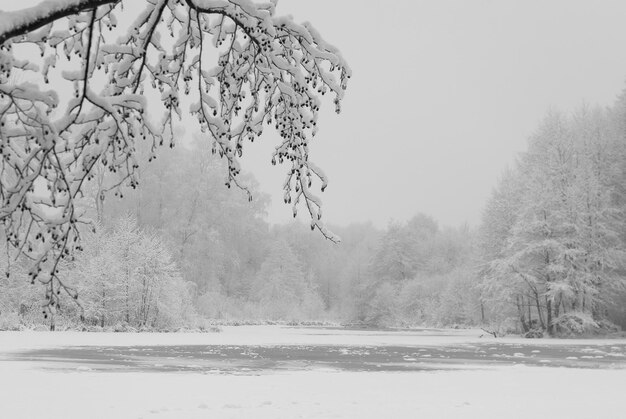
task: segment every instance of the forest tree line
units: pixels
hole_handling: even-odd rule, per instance
[[[330,227],[343,241],[336,245],[302,224],[271,225],[265,220],[268,197],[260,193],[254,177],[244,174],[242,180],[255,198],[250,202],[245,192],[223,186],[223,163],[197,141],[156,153],[156,160],[142,169],[136,190],[121,198],[103,169],[91,181],[81,204],[97,223],[94,231],[84,228],[82,251],[61,266],[61,273],[78,290],[80,307],[67,299],[57,310],[64,321],[97,327],[166,329],[197,324],[199,318],[226,321],[299,321],[320,320],[381,326],[480,326],[494,330],[538,334],[578,334],[593,331],[612,331],[626,324],[624,277],[626,233],[623,207],[626,199],[626,96],[622,94],[612,108],[581,108],[569,115],[550,110],[528,142],[528,148],[502,176],[486,204],[481,226],[440,227],[434,218],[419,213],[406,222],[391,222],[383,230],[369,223]],[[1,261],[6,274],[0,281],[0,316],[6,324],[32,324],[42,321],[41,296],[25,275],[30,261],[12,257],[10,252],[2,252]]]
[[[421,324],[473,324],[477,321],[470,303],[459,306],[458,302],[472,285],[471,269],[473,233],[467,228],[440,228],[432,217],[419,214],[407,223],[390,223],[387,229],[378,229],[370,223],[331,228],[343,241],[337,245],[297,221],[286,225],[270,225],[265,218],[269,198],[260,192],[253,176],[244,175],[243,182],[255,198],[250,202],[245,191],[225,188],[223,180],[223,162],[196,142],[187,145],[159,151],[156,160],[142,170],[137,188],[121,196],[111,185],[114,180],[102,168],[94,176],[81,203],[83,208],[96,223],[94,231],[86,225],[82,234],[81,250],[73,259],[60,265],[60,273],[78,292],[80,306],[66,296],[60,295],[62,304],[55,309],[56,321],[72,326],[128,329],[163,329],[197,325],[199,318],[226,321],[310,321],[359,322],[372,325]],[[37,286],[31,284],[27,274],[31,262],[7,250],[0,258],[5,274],[0,281],[0,317],[6,326],[42,324],[50,320],[41,309],[42,297]]]

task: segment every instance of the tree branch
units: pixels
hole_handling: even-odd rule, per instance
[[[12,24],[4,25],[0,25],[0,44],[4,43],[11,38],[32,32],[61,18],[77,14],[84,11],[96,8],[101,5],[118,3],[122,0],[73,0],[60,5],[56,2],[42,1],[40,4],[29,9],[15,12],[4,12],[0,19],[15,22]]]

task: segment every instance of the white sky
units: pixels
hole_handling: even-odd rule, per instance
[[[292,14],[297,21],[310,20],[327,40],[339,47],[354,71],[339,117],[333,114],[331,102],[321,119],[319,133],[312,146],[312,156],[330,178],[330,185],[324,195],[324,216],[327,222],[343,224],[353,221],[371,220],[381,227],[390,219],[404,220],[421,211],[432,215],[444,225],[478,224],[483,206],[503,169],[512,163],[545,112],[552,106],[568,111],[584,103],[610,105],[626,84],[626,1],[505,1],[499,0],[417,1],[411,0],[383,1],[281,0],[277,9],[279,14]],[[274,203],[270,210],[271,221],[289,220],[292,212],[281,201],[282,170],[267,165],[269,156],[249,164],[265,190],[272,193]]]
[[[312,158],[328,175],[331,183],[323,196],[325,221],[337,225],[370,220],[382,228],[390,219],[405,220],[418,212],[428,213],[445,225],[478,224],[483,206],[504,167],[511,164],[548,108],[552,106],[568,111],[583,103],[609,105],[626,84],[626,2],[621,0],[585,1],[560,0],[540,1],[474,0],[434,1],[398,0],[394,1],[280,0],[277,8],[278,14],[292,14],[296,21],[311,21],[328,41],[340,48],[354,72],[339,116],[334,114],[332,100],[327,101],[321,115],[320,129],[312,146]],[[287,166],[270,166],[270,154],[279,137],[266,130],[262,138],[245,149],[244,170],[254,172],[263,190],[273,196],[268,218],[272,222],[290,221],[292,214],[290,207],[282,203],[282,185]],[[0,9],[16,9],[37,4],[39,0],[0,1]]]

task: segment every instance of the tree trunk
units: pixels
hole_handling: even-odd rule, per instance
[[[105,314],[106,310],[105,295],[106,295],[105,290],[105,286],[103,282],[102,289],[102,300],[101,309],[102,307],[101,319],[100,324],[101,322],[101,327],[104,328],[105,324]]]
[[[583,291],[582,298],[582,312],[585,312],[586,307],[586,303],[585,294]]]
[[[548,298],[546,296],[546,305],[548,334],[551,336],[555,335],[554,334],[554,327],[552,323],[552,317],[553,319],[552,312],[552,301]]]
[[[126,285],[125,306],[125,317],[126,323],[130,324],[130,318],[129,297],[129,290],[130,282],[129,275],[127,275],[126,281]]]
[[[523,304],[523,297],[519,296],[516,296],[516,303],[518,311],[519,319],[522,326],[522,329],[525,333],[529,331],[529,326],[526,320],[525,315]]]
[[[56,326],[55,317],[54,313],[50,312],[50,331],[55,331]]]
[[[481,324],[484,324],[485,322],[485,311],[484,304],[481,300],[480,304],[481,316]]]
[[[539,321],[542,329],[545,330],[546,328],[541,309],[540,301],[539,296],[537,291],[534,291],[536,305]]]

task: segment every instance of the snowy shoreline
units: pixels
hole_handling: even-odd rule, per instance
[[[530,345],[601,345],[626,344],[626,339],[564,339],[556,338],[528,339],[520,337],[510,337],[494,338],[477,329],[422,329],[418,331],[390,331],[356,330],[310,327],[272,326],[223,326],[220,333],[172,333],[76,332],[62,331],[58,332],[12,331],[0,332],[0,353],[42,348],[73,346],[126,346],[149,345],[161,346],[172,345],[332,345],[355,346],[430,346],[485,343],[491,342],[503,344]]]

